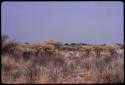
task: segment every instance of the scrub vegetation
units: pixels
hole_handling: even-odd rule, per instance
[[[2,83],[9,84],[20,84],[18,83],[25,84],[40,84],[44,83],[51,84],[60,84],[64,83],[66,84],[70,83],[74,84],[78,84],[84,83],[82,84],[95,83],[123,83],[124,81],[124,45],[122,44],[112,44],[96,45],[84,43],[79,43],[81,44],[75,43],[64,43],[57,41],[51,40],[35,43],[27,43],[29,42],[23,43],[10,40],[9,40],[7,36],[2,34],[2,48],[1,61],[2,65],[1,70],[1,77]]]

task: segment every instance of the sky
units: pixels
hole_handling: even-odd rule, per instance
[[[34,42],[48,40],[50,39],[64,42],[65,43],[89,43],[93,44],[116,43],[123,43],[123,29],[124,31],[123,22],[123,13],[124,6],[122,2],[118,1],[105,1],[97,2],[99,1],[92,2],[88,1],[83,1],[79,2],[75,1],[67,2],[69,1],[57,2],[58,1],[48,2],[50,1],[45,2],[41,1],[42,2],[20,2],[7,2],[3,1],[1,7],[1,31],[6,34],[12,39],[14,39],[18,41],[27,42]]]

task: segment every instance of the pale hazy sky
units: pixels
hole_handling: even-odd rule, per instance
[[[83,1],[75,2],[77,1],[67,2],[68,1],[58,2],[54,1],[52,2],[46,1],[48,2],[23,2],[19,1],[21,2],[2,2],[1,11],[1,18],[2,32],[3,32],[9,35],[11,39],[14,39],[20,41],[25,41],[29,42],[40,41],[44,40],[51,39],[57,40],[70,43],[72,42],[79,43],[83,42],[84,43],[102,44],[103,43],[123,43],[123,3],[119,1],[116,2],[112,1],[102,2],[104,1],[98,2]]]

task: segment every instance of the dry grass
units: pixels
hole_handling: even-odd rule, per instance
[[[67,83],[77,83],[75,84],[81,83],[85,83],[83,84],[90,83],[123,83],[124,81],[124,53],[123,55],[124,49],[119,49],[119,45],[110,45],[100,46],[99,49],[94,50],[96,46],[88,45],[80,46],[82,47],[76,46],[68,46],[55,42],[56,43],[55,45],[53,41],[49,42],[43,43],[20,44],[16,46],[15,45],[14,52],[10,57],[10,53],[6,53],[9,51],[5,51],[2,55],[2,79],[2,83],[8,84],[12,84],[16,83],[16,84],[20,83],[24,84],[25,83],[33,83],[37,84],[48,83],[46,84],[53,83],[55,84],[60,83],[58,84]],[[117,55],[113,54],[117,53]],[[56,47],[60,46],[59,48]],[[103,48],[103,51],[99,51],[102,50]],[[6,50],[8,49],[3,49]]]

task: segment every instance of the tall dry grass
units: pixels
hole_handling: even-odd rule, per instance
[[[55,84],[60,83],[58,84],[67,83],[77,83],[75,84],[81,83],[85,83],[83,84],[90,83],[123,83],[124,81],[124,49],[118,48],[119,46],[118,45],[112,46],[108,45],[102,46],[83,45],[79,46],[75,45],[76,46],[69,46],[62,44],[55,42],[57,44],[55,44],[51,40],[51,43],[42,44],[44,43],[36,44],[38,43],[32,44],[34,43],[28,44],[23,44],[21,43],[17,45],[14,45],[13,51],[8,51],[8,47],[9,45],[11,49],[12,48],[9,44],[2,50],[4,51],[2,55],[2,67],[1,71],[2,83],[8,84],[12,84],[17,83],[15,84],[22,83],[22,84],[29,83],[38,84],[46,83],[50,84],[51,83]]]

